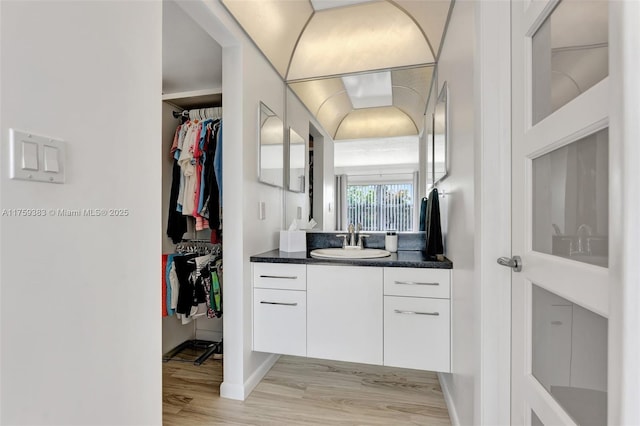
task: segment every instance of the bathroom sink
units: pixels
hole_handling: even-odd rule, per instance
[[[317,258],[338,259],[365,259],[386,257],[390,255],[389,251],[381,249],[369,249],[347,248],[325,248],[323,249],[318,249],[311,251],[311,257]]]

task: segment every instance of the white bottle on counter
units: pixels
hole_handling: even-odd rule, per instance
[[[398,236],[396,231],[387,231],[385,237],[385,250],[386,250],[393,253],[397,252],[398,244]]]

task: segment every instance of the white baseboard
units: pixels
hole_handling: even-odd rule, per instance
[[[277,361],[281,355],[275,354],[271,354],[254,372],[243,384],[231,384],[223,381],[220,387],[220,396],[224,398],[239,400],[245,400]]]
[[[220,396],[223,398],[238,400],[244,400],[244,386],[241,384],[230,384],[223,381],[220,387]]]
[[[450,419],[452,426],[460,426],[460,422],[451,393],[445,378],[445,373],[437,373],[440,384],[445,401],[448,409]]]

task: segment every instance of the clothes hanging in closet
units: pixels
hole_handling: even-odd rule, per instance
[[[171,316],[175,314],[185,324],[198,317],[217,318],[222,317],[222,259],[211,254],[202,255],[192,254],[170,254],[163,256],[163,263],[166,256],[166,264],[163,279],[163,306],[167,306],[163,311],[163,316]]]
[[[195,218],[195,227],[196,231],[208,228],[217,231],[221,230],[222,186],[222,120],[207,119],[202,121],[196,120],[188,121],[177,127],[172,145],[171,152],[174,162],[167,229],[167,234],[175,244],[179,242],[186,231],[186,222],[185,217],[190,216]]]

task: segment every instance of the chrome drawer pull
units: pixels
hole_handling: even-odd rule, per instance
[[[279,279],[296,279],[299,277],[295,276],[284,276],[266,275],[260,275],[260,278],[264,278]]]
[[[297,306],[298,304],[297,302],[293,303],[278,302],[262,301],[259,303],[264,304],[274,305],[291,306]]]
[[[425,282],[405,281],[395,281],[395,284],[408,285],[422,285],[435,286],[439,286],[439,284],[438,282],[432,283],[434,282]]]
[[[408,311],[396,309],[393,311],[398,314],[403,314],[420,315],[439,316],[439,312],[422,312],[412,311]]]

